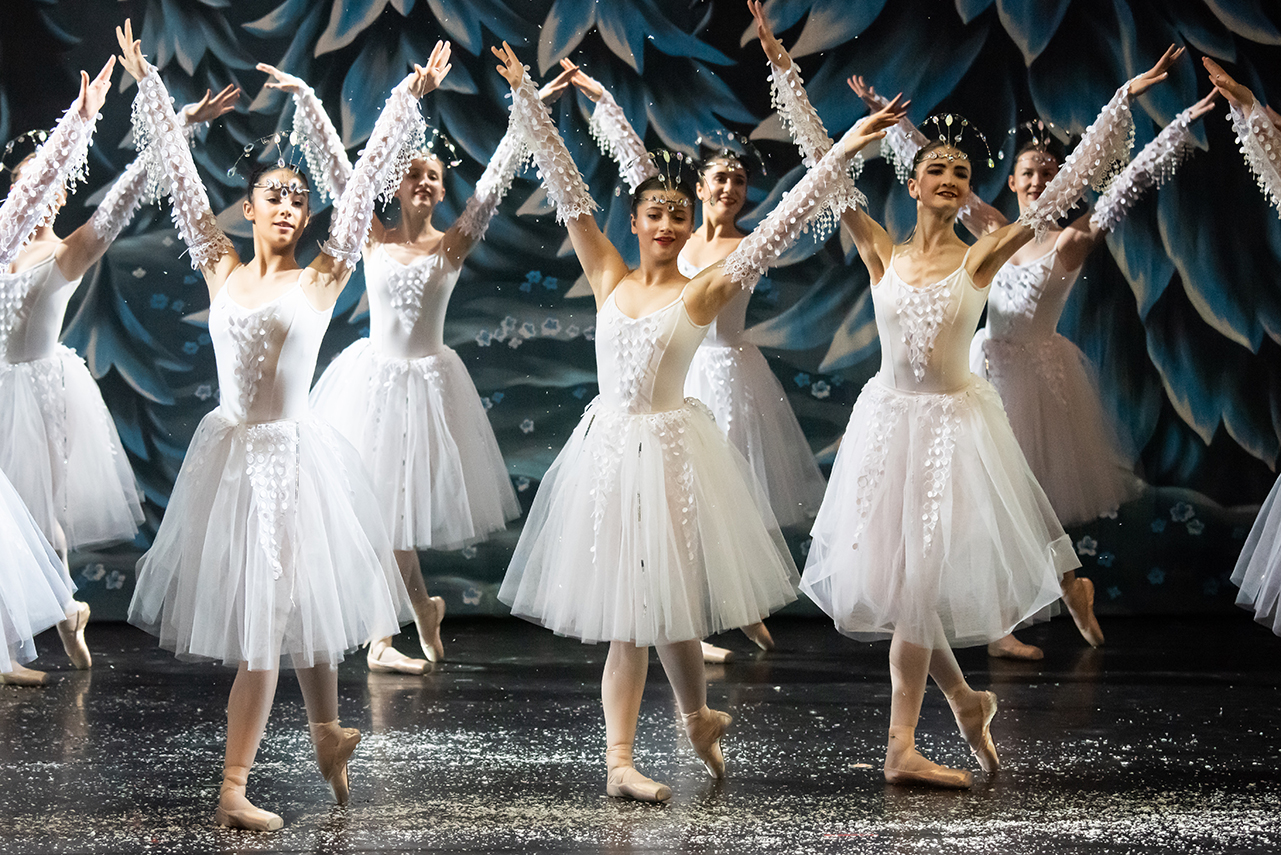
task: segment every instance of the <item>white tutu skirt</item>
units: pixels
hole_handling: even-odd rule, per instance
[[[594,401],[543,479],[498,596],[516,615],[585,642],[620,640],[643,646],[683,641],[754,623],[796,597],[797,573],[762,491],[756,485],[744,459],[728,444],[702,403],[686,398],[685,406],[671,411],[642,414],[604,410]]]
[[[143,515],[132,469],[100,392],[82,359],[70,349],[60,345],[53,356],[24,363],[0,364],[0,466],[22,498],[47,539],[55,540],[56,527],[60,524],[70,549],[134,539]]]
[[[1012,434],[996,392],[987,382],[973,376],[968,385],[956,393],[930,394],[898,391],[873,378],[857,400],[837,455],[824,502],[816,520],[801,588],[833,619],[839,632],[865,641],[885,638],[899,631],[908,642],[928,647],[977,645],[997,640],[1060,598],[1060,577],[1080,564],[1043,491],[1037,485]]]
[[[685,394],[705,402],[730,442],[747,460],[757,480],[765,490],[779,525],[784,527],[806,525],[814,518],[822,501],[825,484],[807,440],[787,400],[784,390],[759,349],[752,345],[714,346],[704,344],[697,349],[686,379]]]
[[[370,474],[377,499],[396,549],[454,549],[482,540],[520,515],[520,508],[502,455],[474,384],[457,353],[448,347],[430,356],[414,359],[389,358],[378,353],[366,338],[349,345],[328,367],[310,395],[314,413],[331,424],[358,448]]]
[[[1240,588],[1236,604],[1254,611],[1256,621],[1270,628],[1276,635],[1281,635],[1281,480],[1277,480],[1265,501],[1253,526],[1231,577],[1231,581]]]
[[[367,476],[355,449],[327,424],[313,417],[258,424],[233,423],[216,410],[202,420],[195,433],[152,548],[139,560],[136,590],[129,611],[129,622],[159,637],[161,645],[183,659],[211,659],[234,665],[244,660],[254,670],[339,662],[346,651],[372,639],[394,635],[413,615]]]
[[[33,660],[36,654],[33,637],[64,619],[71,604],[74,587],[61,562],[44,537],[21,499],[4,476],[0,475],[0,565],[0,643],[0,672],[12,671],[16,664]]]
[[[1064,526],[1091,521],[1139,495],[1142,486],[1122,451],[1116,431],[1103,410],[1093,365],[1077,346],[1058,333],[1047,339],[1022,342],[989,339],[986,330],[979,330],[971,345],[971,369],[991,382],[1000,395],[1014,433],[1032,471]]]

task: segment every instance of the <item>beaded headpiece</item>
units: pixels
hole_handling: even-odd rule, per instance
[[[238,174],[240,161],[246,158],[259,162],[265,162],[268,158],[268,154],[274,146],[277,150],[275,168],[288,169],[300,174],[303,172],[303,150],[305,144],[297,132],[276,132],[244,145],[241,153],[234,164],[226,172],[228,178],[234,178]],[[254,186],[267,186],[261,183]],[[285,185],[281,185],[280,189],[284,189]]]
[[[937,133],[937,140],[955,151],[945,152],[941,149],[936,149],[923,155],[923,160],[934,159],[945,159],[949,161],[964,159],[969,160],[960,147],[966,130],[972,128],[968,120],[958,114],[949,113],[933,115],[921,123],[922,130],[928,125],[933,124]],[[985,136],[977,128],[973,128],[973,133],[977,135],[983,143],[988,156],[986,161],[989,168],[994,168],[995,164]],[[959,158],[956,151],[963,152]]]
[[[42,145],[48,139],[49,131],[42,129],[34,129],[25,132],[7,142],[0,157],[0,171],[12,172],[18,164]],[[17,156],[13,154],[17,149]]]
[[[1008,131],[1007,137],[1014,137],[1016,152],[1025,145],[1031,149],[1052,157],[1057,161],[1060,157],[1055,152],[1053,146],[1057,145],[1058,141],[1052,132],[1055,127],[1053,123],[1047,123],[1038,118],[1020,124]],[[1020,144],[1020,136],[1025,136],[1026,143]],[[1003,152],[997,155],[1003,159]]]
[[[760,152],[747,137],[720,128],[706,135],[699,135],[696,139],[695,144],[703,154],[700,165],[704,165],[719,161],[725,162],[733,167],[742,167],[746,172],[753,163],[763,175],[767,174],[764,160]]]
[[[664,149],[650,151],[645,154],[653,165],[655,177],[662,178],[665,187],[674,189],[685,184],[683,170],[687,160],[693,160],[680,151],[674,152]],[[691,201],[682,194],[678,200],[666,195],[647,193],[634,199],[636,203],[652,203],[665,204],[671,212],[677,207],[690,207]],[[616,187],[615,195],[621,195],[622,187]]]
[[[450,168],[458,166],[462,161],[453,142],[437,128],[424,129],[424,141],[422,145],[415,148],[409,155],[409,160],[418,159],[436,158]],[[447,151],[448,157],[444,156]]]

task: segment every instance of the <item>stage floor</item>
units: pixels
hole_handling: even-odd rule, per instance
[[[740,634],[721,637],[742,655],[739,663],[709,668],[711,704],[737,717],[724,745],[730,778],[711,782],[677,732],[672,695],[654,657],[637,739],[637,767],[672,786],[675,796],[663,807],[606,798],[599,679],[606,647],[581,645],[514,620],[447,621],[447,662],[422,678],[369,674],[360,656],[342,665],[339,692],[344,724],[361,727],[365,738],[351,763],[352,804],[340,809],[316,771],[297,682],[283,674],[273,716],[249,786],[251,800],[284,816],[285,830],[270,835],[214,827],[230,669],[178,663],[139,631],[117,624],[93,624],[88,635],[97,660],[92,672],[69,672],[54,633],[41,638],[41,663],[58,671],[48,689],[0,688],[0,853],[388,852],[827,853],[1269,852],[1281,849],[1281,641],[1242,614],[1234,618],[1114,619],[1104,623],[1109,647],[1091,652],[1063,618],[1022,634],[1048,650],[1043,663],[990,661],[980,650],[961,651],[961,663],[976,688],[994,688],[1002,703],[992,729],[1004,768],[989,779],[972,762],[937,688],[928,693],[917,742],[933,760],[973,768],[977,785],[965,793],[887,787],[880,772],[889,701],[886,645],[852,643],[818,620],[781,619],[770,622],[780,650],[755,656]]]

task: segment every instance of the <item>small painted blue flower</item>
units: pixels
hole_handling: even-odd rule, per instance
[[[1186,528],[1189,534],[1195,536],[1201,535],[1204,531],[1205,525],[1203,521],[1197,518],[1193,518],[1186,523]]]
[[[163,309],[167,307],[169,303],[169,298],[164,293],[153,293],[150,298],[150,306],[154,309]]]
[[[461,597],[464,604],[475,606],[480,604],[482,596],[481,589],[474,587],[469,587],[462,592]]]
[[[519,333],[526,339],[534,338],[537,334],[537,328],[533,322],[525,321],[520,327]]]
[[[101,580],[106,574],[106,569],[104,565],[100,563],[93,563],[85,565],[80,575],[87,581],[93,582]]]
[[[468,560],[475,558],[478,553],[477,547],[470,545],[462,548],[460,551],[461,556]]]
[[[200,333],[197,338],[197,342],[202,346],[206,346],[211,344],[211,336],[207,333]]]
[[[566,336],[571,339],[577,338],[581,334],[581,329],[576,325],[572,324],[565,329]]]
[[[180,314],[185,308],[185,301],[180,299],[175,299],[170,305],[171,310]]]
[[[124,574],[116,570],[112,570],[107,576],[105,582],[105,586],[107,590],[118,590],[122,588],[126,579]]]
[[[556,336],[560,331],[560,323],[559,319],[552,317],[548,317],[543,323],[541,327],[541,333],[545,336]]]
[[[1170,513],[1171,518],[1177,522],[1185,522],[1193,517],[1196,512],[1195,507],[1190,504],[1184,502],[1180,502],[1171,508]]]
[[[1117,586],[1114,585],[1109,587],[1106,592],[1110,599],[1114,600],[1120,598],[1122,594],[1121,589]]]
[[[1212,577],[1204,580],[1202,585],[1203,593],[1208,596],[1214,596],[1220,591],[1220,583],[1218,579]]]
[[[524,492],[528,490],[531,484],[530,478],[526,476],[519,476],[515,482],[516,488],[518,492]]]
[[[490,331],[486,329],[482,329],[476,335],[475,340],[480,347],[486,347],[490,346],[492,338]]]
[[[486,396],[481,398],[482,408],[487,411],[493,408],[493,403],[490,397]]]
[[[519,336],[512,336],[507,341],[508,348],[516,349],[524,343],[526,339],[522,338]]]
[[[1166,579],[1166,573],[1162,568],[1153,566],[1147,575],[1148,582],[1154,586],[1163,584]]]
[[[204,383],[197,386],[194,392],[195,397],[202,401],[208,400],[213,394],[213,390],[212,385],[208,383]]]
[[[535,428],[534,420],[527,418],[520,423],[520,430],[525,434],[529,434],[533,432]]]
[[[183,343],[182,348],[183,352],[189,355],[195,355],[199,350],[199,344],[194,341],[188,341]]]
[[[559,286],[559,282],[557,277],[547,277],[543,280],[542,284],[545,290],[553,291],[557,290]]]
[[[587,328],[583,333],[584,338],[588,341],[594,341],[595,335],[595,330],[594,326]]]
[[[582,400],[588,393],[588,388],[584,386],[579,386],[574,389],[571,394],[578,400]]]
[[[1150,527],[1154,533],[1162,533],[1165,531],[1167,524],[1163,518],[1156,518],[1151,522]]]
[[[1088,555],[1093,556],[1097,554],[1098,541],[1087,535],[1079,540],[1076,544],[1076,550],[1079,555]]]
[[[824,380],[820,380],[811,385],[811,392],[812,396],[818,399],[825,399],[830,396],[831,388],[829,384]]]
[[[1101,566],[1109,568],[1113,566],[1116,556],[1112,553],[1108,551],[1100,552],[1097,558],[1097,563]]]
[[[501,391],[493,392],[491,396],[495,404],[501,403],[505,396],[505,393]]]
[[[810,385],[812,377],[808,373],[800,372],[793,379],[795,384],[800,388]]]

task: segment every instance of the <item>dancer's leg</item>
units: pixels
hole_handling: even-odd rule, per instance
[[[941,622],[937,629],[938,638],[931,654],[929,670],[932,677],[945,695],[952,710],[959,729],[985,772],[992,773],[999,767],[999,760],[989,730],[990,723],[996,712],[997,700],[995,694],[989,691],[974,691],[967,683],[952,650],[943,636]]]
[[[257,830],[276,830],[283,826],[280,816],[254,807],[244,796],[248,773],[252,766],[268,720],[278,677],[278,669],[249,671],[247,663],[241,662],[227,705],[227,735],[223,779],[216,819],[220,825]]]
[[[337,679],[336,667],[328,664],[319,664],[311,667],[296,667],[296,674],[304,698],[312,739],[322,777],[330,784],[338,804],[346,804],[349,797],[347,761],[360,741],[359,731],[354,728],[341,728],[338,719]]]
[[[663,801],[671,797],[671,788],[643,776],[634,768],[632,754],[639,712],[648,668],[649,650],[624,641],[612,641],[602,676],[601,695],[606,725],[608,781],[606,791],[611,797],[627,797],[647,801]]]
[[[763,622],[759,621],[755,623],[741,627],[741,631],[761,649],[766,651],[773,650],[775,645],[771,635]]]
[[[73,601],[71,607],[66,614],[66,618],[58,623],[57,628],[66,653],[74,666],[82,671],[92,667],[92,657],[86,643],[84,634],[90,615],[90,608],[85,602]],[[70,580],[67,539],[61,525],[55,523],[53,544],[55,551],[62,563],[65,577]]]
[[[706,704],[706,682],[701,644],[695,640],[657,646],[658,653],[676,698],[688,736],[692,746],[712,777],[723,778],[725,774],[724,761],[719,742],[732,720],[726,713],[709,709]]]
[[[704,662],[710,664],[723,664],[733,659],[733,653],[731,650],[714,645],[706,641],[701,641],[701,649]]]
[[[926,760],[915,750],[914,735],[918,721],[933,652],[931,648],[907,642],[900,631],[895,631],[890,648],[890,666],[892,693],[889,737],[884,772],[887,782],[961,788],[971,786],[972,778],[968,771],[944,767]]]
[[[1009,634],[999,640],[989,643],[987,647],[988,655],[995,658],[1000,658],[1029,661],[1041,660],[1044,656],[1043,650],[1037,646],[1024,643],[1011,634]]]
[[[1104,642],[1104,637],[1093,610],[1094,598],[1094,585],[1090,579],[1078,577],[1073,569],[1065,573],[1061,580],[1062,599],[1083,638],[1093,647],[1101,647]]]

